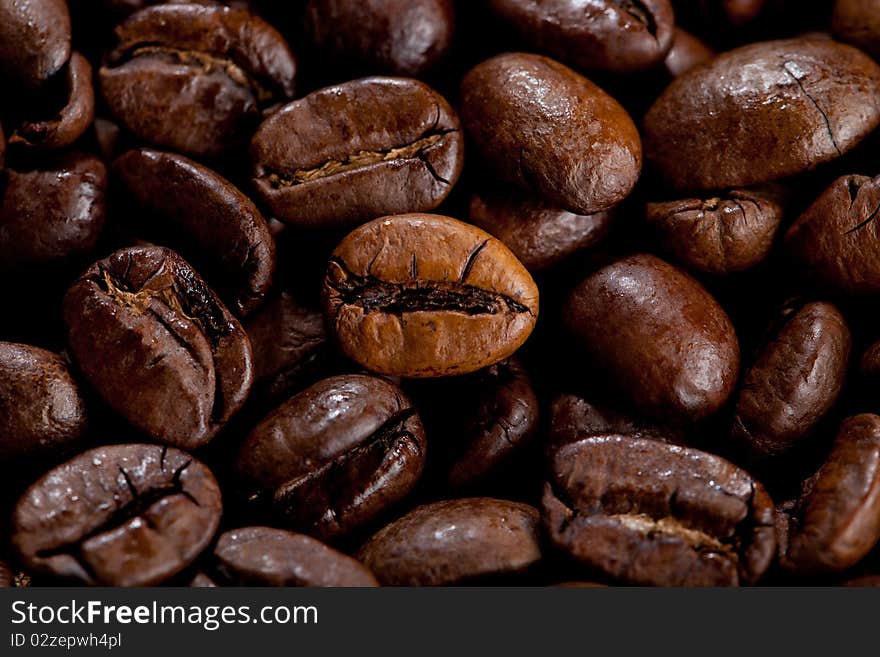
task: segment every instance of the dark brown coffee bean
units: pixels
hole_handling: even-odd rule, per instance
[[[311,38],[323,55],[351,70],[375,73],[379,72],[418,77],[433,68],[446,53],[451,44],[454,28],[454,7],[451,0],[363,0],[356,2],[333,0],[310,0],[306,9],[306,26]]]
[[[48,161],[39,169],[20,171],[8,168],[5,173],[6,181],[0,196],[0,271],[13,269],[34,271],[41,266],[61,263],[71,258],[80,258],[92,252],[103,228],[105,219],[105,195],[107,188],[107,173],[104,164],[95,156],[73,153],[56,162]]]
[[[691,5],[696,4],[704,19],[719,26],[726,25],[737,27],[745,26],[758,18],[765,7],[767,0],[699,0],[695,3],[690,0],[683,0],[683,4]]]
[[[0,561],[0,588],[14,587],[14,574],[8,565],[4,562]]]
[[[146,215],[137,231],[149,235],[167,236],[175,247],[181,246],[181,253],[197,264],[206,263],[200,270],[209,279],[232,310],[239,315],[246,315],[258,306],[271,286],[275,267],[275,242],[262,215],[250,199],[224,178],[207,168],[183,156],[149,149],[141,149],[128,152],[114,162],[113,173]]]
[[[875,57],[880,56],[880,3],[876,0],[835,0],[832,18],[832,28],[835,34],[842,40],[860,48]]]
[[[647,204],[647,221],[654,229],[664,250],[672,254],[676,260],[689,269],[720,275],[743,271],[756,266],[768,256],[783,217],[783,206],[773,195],[757,190],[732,190],[717,196]]]
[[[293,97],[296,67],[294,58],[284,40],[272,26],[246,11],[194,4],[170,4],[150,7],[134,14],[115,30],[119,44],[99,71],[100,86],[107,105],[119,121],[139,138],[168,148],[197,156],[216,156],[248,139],[259,118],[260,108]]]
[[[0,458],[7,459],[22,456],[35,456],[56,453],[78,443],[83,437],[87,422],[86,404],[63,359],[54,353],[36,347],[0,341],[0,436]]]
[[[795,221],[786,234],[785,239],[787,249],[805,270],[807,276],[833,291],[846,294],[867,295],[880,292],[880,193],[880,176],[873,179],[863,176],[854,175],[839,178]]]
[[[235,468],[249,496],[249,502],[289,526],[326,539],[347,533],[371,520],[407,495],[418,481],[424,465],[426,445],[423,427],[416,410],[398,387],[382,379],[359,375],[347,375],[326,379],[312,386],[279,407],[256,427],[241,446]]]
[[[579,215],[560,208],[551,207],[535,197],[524,194],[513,189],[487,191],[472,197],[470,205],[470,222],[485,230],[503,242],[531,272],[546,270],[575,253],[598,243],[607,233],[613,219],[613,212],[605,211],[590,215]]]
[[[507,358],[522,345],[533,329],[538,315],[538,289],[528,272],[502,243],[479,229],[447,217],[435,215],[409,214],[375,220],[351,232],[336,249],[329,264],[323,290],[325,315],[343,353],[373,372],[408,377],[432,377],[472,372]]]
[[[644,123],[645,155],[669,184],[680,190],[704,190],[760,184],[805,171],[847,153],[880,124],[880,67],[868,57],[852,47],[824,40],[795,39],[751,44],[723,54],[708,64],[677,77],[647,113]]]
[[[332,347],[327,338],[323,316],[319,310],[308,307],[300,302],[290,293],[284,292],[266,302],[245,326],[252,345],[254,369],[254,390],[252,397],[256,396],[273,406],[301,391],[319,378],[333,360]]]
[[[787,549],[780,556],[780,563],[789,572],[798,576],[842,571],[857,563],[870,552],[880,538],[880,417],[870,414],[863,414],[848,419],[842,424],[829,456],[817,473],[806,482],[796,509],[792,512]]]
[[[674,78],[714,58],[716,54],[708,45],[695,36],[679,27],[675,27],[672,45],[664,60],[663,67],[670,78]]]
[[[246,400],[252,381],[252,360],[249,340],[242,327],[199,276],[183,259],[168,249],[157,247],[134,247],[121,250],[92,266],[66,293],[63,310],[70,352],[76,363],[105,401],[131,424],[155,440],[180,447],[193,448],[206,444]]]
[[[549,443],[558,445],[573,442],[585,437],[596,435],[616,434],[680,444],[684,444],[684,438],[674,427],[666,427],[607,406],[597,404],[577,395],[564,394],[555,398],[550,406]]]
[[[241,586],[312,587],[375,587],[379,584],[368,569],[356,560],[329,547],[311,537],[287,531],[265,527],[247,527],[225,532],[219,538],[214,550],[215,568],[228,583]]]
[[[458,119],[446,101],[427,85],[411,79],[375,77],[362,79],[319,90],[282,108],[262,123],[251,144],[256,190],[275,215],[289,224],[323,227],[350,226],[385,215],[433,210],[445,199],[460,175],[463,164],[463,140]]]
[[[864,353],[860,361],[860,371],[867,377],[880,379],[880,340],[869,347]]]
[[[669,445],[661,442],[615,435],[589,437],[551,450],[551,480],[546,484],[543,505],[544,523],[554,544],[588,567],[622,582],[643,585],[676,586],[709,586],[755,584],[770,565],[776,550],[773,504],[763,487],[746,473],[720,457],[696,450]]]
[[[382,529],[361,548],[357,556],[376,576],[383,585],[400,586],[445,586],[502,575],[521,574],[541,559],[538,511],[525,504],[489,498],[464,498],[421,506]]]
[[[698,420],[714,413],[726,402],[736,382],[739,364],[739,348],[736,334],[726,313],[700,284],[682,271],[651,255],[641,254],[627,257],[601,269],[581,282],[568,297],[564,314],[565,322],[592,360],[610,374],[615,384],[640,410],[657,419],[684,422]]]
[[[95,113],[95,101],[92,77],[92,68],[87,59],[74,51],[67,65],[58,75],[63,76],[65,85],[64,103],[56,114],[47,119],[26,120],[11,135],[9,144],[17,144],[40,149],[56,149],[69,146],[82,136],[93,122]]]
[[[199,572],[193,577],[188,586],[191,588],[215,588],[219,586],[210,577],[203,573]]]
[[[622,200],[630,193],[640,174],[642,162],[641,142],[635,126],[626,111],[612,98],[595,85],[572,70],[548,58],[529,54],[516,53],[500,55],[480,64],[469,72],[462,82],[462,121],[481,157],[498,177],[541,196],[549,203],[582,214],[591,214],[608,209]]]
[[[210,470],[187,454],[176,449],[151,445],[116,445],[87,451],[50,471],[30,487],[19,501],[13,515],[13,544],[27,567],[38,572],[91,584],[110,586],[146,586],[159,584],[187,567],[210,543],[219,524],[222,509],[220,490]]]
[[[761,351],[754,364],[745,376],[737,401],[733,430],[734,437],[745,442],[757,456],[772,456],[785,452],[806,437],[837,401],[845,383],[851,345],[851,336],[845,320],[838,310],[830,303],[808,303],[802,307],[787,309],[785,322]]]
[[[530,45],[580,69],[627,73],[647,69],[661,61],[672,46],[674,24],[673,11],[669,0],[594,0],[586,3],[581,0],[546,0],[542,2],[531,0],[489,0],[488,4],[494,14],[508,24]]]
[[[71,56],[71,23],[66,0],[60,0],[0,0],[0,74],[17,84],[32,90],[36,89],[61,69]]]

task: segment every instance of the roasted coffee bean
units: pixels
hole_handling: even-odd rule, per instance
[[[254,314],[245,327],[252,345],[254,372],[254,391],[252,395],[267,403],[275,405],[297,393],[316,381],[334,359],[332,349],[326,334],[323,317],[320,310],[311,308],[298,301],[294,295],[283,292],[268,301]]]
[[[250,144],[255,186],[263,201],[279,219],[292,224],[315,227],[351,226],[383,215],[434,210],[447,196],[459,177],[463,164],[463,139],[458,118],[445,100],[429,86],[412,79],[376,77],[366,78],[319,90],[282,108],[262,124]]]
[[[760,184],[803,172],[845,154],[880,124],[880,66],[863,53],[847,45],[815,39],[796,39],[753,44],[725,53],[708,63],[676,78],[649,110],[644,121],[645,154],[667,183],[680,190],[704,190]]]
[[[123,249],[94,265],[66,292],[63,308],[70,352],[78,367],[106,402],[136,428],[157,441],[191,449],[206,444],[245,401],[252,383],[252,359],[249,339],[237,321],[193,269],[173,251],[160,247],[135,247]]]
[[[733,430],[734,437],[745,442],[756,456],[771,456],[783,453],[805,438],[835,403],[845,383],[851,345],[851,336],[845,320],[836,307],[828,303],[807,303],[801,307],[786,308],[784,322],[760,352],[754,364],[745,376],[737,399]]]
[[[325,315],[343,353],[373,372],[408,377],[430,377],[470,373],[509,357],[527,339],[535,324],[538,312],[538,289],[525,268],[502,243],[481,230],[450,218],[434,215],[409,214],[378,219],[353,231],[337,246],[329,263],[323,291]]]
[[[472,196],[470,207],[470,222],[492,234],[507,246],[529,271],[536,272],[548,269],[577,252],[595,245],[607,234],[613,219],[613,212],[605,211],[590,215],[579,215],[560,208],[549,206],[537,198],[508,188],[489,191]]]
[[[674,78],[714,58],[716,54],[708,45],[695,36],[679,27],[675,27],[672,45],[663,62],[663,67],[670,78]]]
[[[546,0],[542,2],[531,0],[488,0],[488,5],[497,17],[512,27],[530,46],[554,56],[579,69],[608,71],[616,73],[628,73],[646,69],[662,61],[672,45],[674,30],[673,10],[668,0],[594,0],[586,3],[581,0]]]
[[[256,206],[231,183],[211,170],[183,156],[149,149],[139,149],[128,152],[114,162],[113,171],[116,177],[146,215],[136,230],[149,236],[158,235],[157,241],[167,236],[183,255],[198,263],[205,261],[200,270],[212,282],[231,310],[239,315],[246,315],[256,308],[270,288],[275,270],[275,243],[266,223]]]
[[[584,437],[596,435],[618,434],[638,438],[644,438],[680,444],[684,444],[684,438],[680,432],[673,427],[666,427],[607,406],[597,404],[577,395],[571,394],[562,394],[555,398],[550,407],[549,433],[548,437],[550,445],[574,442]]]
[[[0,436],[0,458],[7,459],[22,456],[43,456],[67,449],[83,439],[87,421],[87,411],[85,401],[62,358],[54,353],[36,347],[0,341]]]
[[[214,157],[246,141],[258,121],[261,108],[293,96],[296,64],[286,42],[272,26],[245,10],[192,4],[168,4],[150,7],[135,13],[115,30],[118,43],[99,72],[101,90],[107,105],[118,120],[139,138],[155,144],[196,156]]]
[[[687,4],[696,4],[705,18],[718,24],[727,24],[737,27],[743,26],[757,19],[767,4],[767,0],[699,0],[695,3],[690,0],[683,0]]]
[[[639,134],[629,115],[616,101],[587,79],[552,59],[530,54],[514,53],[500,55],[481,63],[467,74],[461,85],[461,107],[462,121],[479,154],[496,176],[543,197],[548,203],[582,214],[591,214],[608,209],[622,200],[632,191],[641,171],[642,155]]]
[[[37,271],[42,266],[62,263],[71,258],[82,258],[92,252],[101,233],[105,220],[105,195],[107,188],[107,173],[104,164],[95,156],[72,153],[57,161],[48,161],[39,168],[28,170],[7,169],[4,174],[6,180],[5,185],[0,185],[0,271],[19,270]]]
[[[306,26],[311,38],[323,55],[351,70],[374,73],[378,72],[418,77],[436,66],[450,48],[454,29],[454,8],[452,0],[362,0],[358,3],[335,0],[310,0],[306,9]]]
[[[763,487],[745,472],[721,458],[698,450],[618,435],[591,436],[551,450],[550,479],[544,488],[543,519],[552,542],[587,567],[621,582],[643,585],[678,586],[709,586],[755,584],[769,567],[776,551],[773,504]]]
[[[869,377],[880,379],[880,340],[869,347],[864,353],[860,361],[860,369],[863,374]]]
[[[522,574],[541,559],[538,511],[525,504],[489,498],[465,498],[422,505],[379,531],[359,550],[358,557],[376,576],[382,585],[401,586],[445,586],[505,575]]]
[[[256,526],[227,531],[219,537],[213,554],[216,570],[227,583],[240,586],[332,587],[374,587],[379,585],[368,569],[356,560],[327,546],[311,537],[283,530]]]
[[[371,520],[407,495],[418,481],[424,465],[426,446],[424,430],[416,410],[398,387],[382,379],[360,375],[346,375],[326,379],[312,386],[280,406],[256,427],[241,446],[236,463],[236,470],[248,495],[249,502],[284,524],[325,539],[345,534]]]
[[[16,0],[0,0],[0,74],[18,85],[31,90],[36,90],[64,66],[71,54],[71,23],[66,0],[30,0],[23,2]]]
[[[189,583],[189,587],[194,588],[215,588],[218,586],[210,577],[203,573],[198,572]]]
[[[50,471],[30,487],[19,501],[13,515],[13,543],[25,565],[37,572],[90,584],[110,586],[146,586],[160,584],[188,566],[209,544],[219,524],[222,509],[220,489],[209,469],[182,451],[166,447],[132,444],[97,448],[84,453]]]
[[[78,53],[74,52],[65,68],[58,75],[63,76],[65,92],[63,104],[57,113],[46,119],[25,120],[11,135],[9,144],[17,144],[40,149],[56,149],[69,146],[82,136],[91,125],[95,116],[95,100],[92,79],[92,68],[87,59]]]
[[[664,250],[672,254],[684,267],[707,273],[721,275],[747,270],[759,264],[768,256],[783,217],[783,206],[773,195],[757,190],[730,190],[723,195],[666,202],[648,203],[646,213],[648,222],[654,229]]]
[[[608,372],[619,389],[638,408],[656,419],[684,422],[702,419],[717,411],[728,399],[736,382],[739,364],[739,346],[733,327],[725,312],[699,283],[680,270],[651,255],[639,254],[622,259],[590,275],[574,289],[567,300],[564,312],[565,323],[592,361]]]
[[[788,544],[780,555],[780,563],[786,571],[798,575],[840,572],[857,563],[870,552],[880,538],[880,434],[880,417],[870,414],[862,414],[848,419],[842,424],[828,458],[816,474],[805,482],[797,507],[793,511],[790,523]]]
[[[832,18],[832,28],[835,34],[842,40],[858,47],[876,57],[880,56],[880,3],[876,0],[835,0]]]
[[[799,217],[786,233],[785,240],[787,249],[800,264],[807,276],[835,292],[854,295],[868,295],[880,292],[880,223],[877,219],[880,212],[880,176],[873,179],[863,176],[854,175],[839,178]]]
[[[0,588],[6,588],[14,586],[14,576],[12,571],[7,563],[0,561]]]

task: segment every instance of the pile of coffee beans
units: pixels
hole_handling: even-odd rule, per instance
[[[0,585],[144,586],[611,585],[880,585],[880,17],[880,0],[302,0],[296,1],[0,0]]]

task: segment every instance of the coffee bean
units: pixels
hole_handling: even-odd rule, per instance
[[[730,190],[724,195],[647,204],[646,214],[648,223],[654,228],[664,249],[685,267],[712,274],[722,275],[747,270],[759,264],[768,256],[783,217],[783,206],[772,194],[756,190]]]
[[[244,330],[194,270],[174,252],[160,247],[133,247],[119,251],[92,266],[67,292],[63,310],[71,355],[90,382],[109,405],[135,427],[157,441],[190,449],[206,444],[246,400],[252,381],[251,347]]]
[[[71,56],[71,23],[66,0],[30,0],[26,2],[3,0],[0,4],[0,75],[29,90],[35,90],[62,68]]]
[[[5,164],[6,143],[5,135],[1,124],[0,126],[0,172],[2,172]]]
[[[670,78],[675,78],[703,63],[707,62],[715,57],[716,53],[704,42],[692,34],[679,27],[675,27],[672,45],[663,62],[663,67]]]
[[[525,504],[489,498],[464,498],[421,506],[379,531],[359,550],[358,557],[376,576],[382,585],[401,586],[445,586],[505,575],[522,574],[541,559],[538,511]]]
[[[209,577],[205,574],[200,572],[196,574],[190,582],[188,587],[195,588],[216,588],[218,585]]]
[[[855,295],[877,294],[880,288],[880,224],[877,220],[880,209],[880,176],[874,179],[855,175],[838,178],[819,197],[791,226],[785,236],[786,246],[808,276],[834,292]]]
[[[418,77],[436,66],[450,48],[454,29],[454,7],[451,0],[364,0],[355,3],[341,2],[334,0],[310,0],[306,9],[306,29],[321,53],[350,70],[370,72],[379,72]]]
[[[583,397],[572,394],[564,394],[556,397],[551,404],[548,441],[552,445],[558,445],[574,442],[585,437],[597,435],[617,434],[680,444],[684,444],[684,437],[673,427],[667,427],[607,406],[588,401]]]
[[[44,456],[64,450],[82,441],[87,423],[87,408],[81,392],[71,376],[63,359],[54,353],[36,347],[0,341],[0,427],[0,457],[7,459],[23,456]]]
[[[496,16],[509,25],[531,46],[556,57],[580,69],[609,71],[617,73],[628,73],[646,69],[662,61],[672,44],[674,25],[673,11],[669,0],[598,0],[587,3],[577,0],[551,0],[537,3],[530,0],[489,0],[488,4]]]
[[[880,379],[880,340],[871,345],[864,353],[860,361],[860,370],[866,376]]]
[[[541,196],[549,203],[580,214],[591,214],[608,209],[630,194],[640,174],[642,158],[639,134],[625,110],[601,89],[572,70],[548,58],[529,54],[515,53],[500,55],[478,65],[467,74],[461,85],[462,121],[480,156],[496,176]]]
[[[6,588],[14,586],[13,575],[12,571],[8,565],[4,562],[0,561],[0,588]]]
[[[573,290],[566,303],[564,314],[565,323],[592,360],[610,375],[620,391],[637,407],[653,418],[678,422],[694,421],[711,415],[726,402],[736,382],[739,364],[739,349],[736,334],[725,312],[699,283],[680,270],[651,255],[641,254],[624,258],[590,275]]]
[[[841,425],[829,457],[815,475],[805,482],[801,496],[790,521],[788,544],[780,555],[780,563],[786,571],[798,575],[839,572],[855,564],[868,554],[880,538],[880,476],[877,471],[880,460],[880,417],[870,414],[862,414],[848,419]]]
[[[167,4],[147,8],[134,14],[115,30],[118,44],[98,73],[104,101],[118,120],[139,138],[155,144],[196,156],[215,157],[248,139],[259,118],[260,108],[294,96],[295,60],[283,38],[268,23],[244,10],[193,4]]]
[[[335,227],[355,225],[384,215],[433,210],[444,200],[459,177],[463,163],[463,142],[458,119],[448,103],[434,90],[415,79],[374,77],[366,78],[319,90],[282,108],[263,123],[252,140],[251,151],[256,189],[263,201],[283,222],[312,227]]]
[[[856,46],[875,57],[880,56],[880,4],[875,0],[835,0],[832,18],[832,28],[835,34],[842,40]]]
[[[868,57],[852,47],[826,40],[797,39],[751,44],[723,54],[706,65],[677,77],[650,109],[643,121],[646,158],[670,185],[681,190],[703,190],[761,184],[805,171],[846,154],[880,123],[880,67]]]
[[[593,436],[551,450],[550,479],[545,488],[543,506],[544,522],[552,542],[585,566],[614,579],[630,584],[671,586],[707,586],[755,584],[766,571],[776,552],[773,504],[763,487],[746,473],[722,458],[697,450],[618,435]]]
[[[27,567],[44,574],[105,586],[149,586],[164,582],[190,564],[209,544],[218,526],[222,509],[220,491],[212,474],[205,466],[183,452],[172,448],[132,444],[97,448],[84,453],[50,471],[30,487],[19,501],[13,515],[13,544]]]
[[[246,527],[221,533],[214,550],[215,568],[231,585],[251,586],[362,587],[378,587],[376,579],[362,564],[308,536],[266,527]]]
[[[547,205],[538,198],[508,188],[503,190],[493,190],[473,195],[470,204],[470,221],[496,237],[508,247],[529,271],[536,272],[548,269],[576,253],[597,244],[607,234],[613,219],[613,212],[605,211],[590,215],[581,215]]]
[[[757,19],[761,14],[767,4],[767,0],[699,0],[695,3],[690,0],[685,0],[679,4],[685,5],[692,9],[694,8],[701,13],[704,19],[719,26],[742,27]]]
[[[754,364],[745,376],[737,399],[733,433],[736,438],[747,443],[754,453],[761,456],[771,456],[783,453],[805,438],[836,402],[845,382],[851,344],[850,332],[844,318],[834,306],[828,303],[808,303],[799,308],[786,308],[784,322],[761,351]]]
[[[538,290],[527,271],[506,247],[483,231],[450,218],[433,215],[409,214],[375,220],[351,232],[333,252],[324,284],[324,312],[343,353],[373,372],[409,377],[429,377],[468,373],[486,367],[511,355],[530,335],[538,315]]]
[[[248,495],[248,502],[287,525],[325,539],[337,537],[368,522],[406,496],[417,482],[424,466],[426,443],[423,426],[415,409],[399,388],[382,379],[360,375],[344,375],[323,380],[289,400],[264,419],[250,434],[241,447],[236,463],[236,470]]]
[[[19,270],[36,271],[42,266],[62,263],[71,258],[79,258],[89,255],[94,249],[105,222],[105,195],[108,185],[106,168],[100,160],[90,155],[71,153],[56,161],[47,161],[39,168],[31,170],[7,169],[5,173],[6,183],[0,194],[0,271]]]
[[[246,315],[256,308],[270,288],[275,268],[275,242],[260,212],[251,201],[227,180],[206,167],[182,156],[150,149],[131,150],[115,161],[113,167],[115,176],[146,216],[135,230],[148,235],[170,236],[171,246],[181,247],[181,254],[205,263],[200,269],[215,286],[230,308],[239,315]]]

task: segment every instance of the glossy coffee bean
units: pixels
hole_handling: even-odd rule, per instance
[[[106,402],[135,427],[158,442],[191,449],[206,444],[246,400],[253,379],[252,358],[248,337],[237,321],[194,270],[174,252],[160,247],[135,247],[123,249],[93,265],[67,292],[63,306],[69,351],[81,371]]]
[[[254,182],[261,199],[279,219],[292,224],[317,227],[351,226],[383,215],[433,210],[446,198],[461,173],[463,162],[463,140],[458,119],[448,103],[429,86],[412,79],[376,77],[366,78],[319,90],[282,108],[262,123],[251,144]]]
[[[92,78],[92,67],[86,58],[75,51],[66,66],[57,76],[63,77],[64,89],[63,102],[57,111],[48,118],[36,118],[25,120],[11,135],[9,143],[37,149],[57,149],[70,146],[86,132],[95,118],[95,99]]]
[[[855,46],[876,57],[880,55],[880,3],[876,0],[835,0],[832,18],[832,28],[836,36],[842,40]]]
[[[348,2],[344,0],[310,0],[306,9],[306,29],[323,57],[328,57],[348,70],[385,73],[417,77],[432,69],[444,57],[451,45],[455,22],[453,0],[363,0],[359,2]]]
[[[216,157],[231,148],[246,142],[259,119],[261,107],[293,97],[296,63],[286,43],[272,26],[244,10],[194,4],[167,4],[147,8],[132,15],[115,30],[118,43],[99,72],[100,85],[105,102],[116,118],[139,138],[157,145],[199,157]]]
[[[846,380],[851,344],[850,330],[839,310],[829,303],[808,303],[799,308],[786,308],[784,321],[760,352],[755,362],[745,376],[737,399],[733,431],[734,437],[745,442],[755,455],[762,456],[778,455],[788,450],[806,437],[837,401]]]
[[[877,217],[880,212],[880,175],[876,178],[855,175],[837,178],[791,226],[785,236],[786,248],[797,262],[803,274],[835,292],[853,295],[868,295],[880,292],[880,222]]]
[[[880,538],[880,474],[877,469],[880,462],[880,417],[870,414],[863,414],[847,419],[841,426],[827,460],[813,477],[805,482],[801,496],[790,520],[788,542],[780,556],[780,563],[786,571],[796,575],[806,575],[842,571],[858,562],[871,551]]]
[[[683,0],[683,4],[691,5],[695,4],[705,19],[718,25],[728,25],[734,27],[742,27],[757,19],[767,4],[767,0],[699,0],[695,3],[690,0]]]
[[[342,352],[373,372],[417,378],[469,373],[503,360],[519,348],[533,330],[538,315],[538,289],[527,271],[501,242],[473,226],[439,215],[410,214],[378,219],[351,232],[333,252],[323,284],[324,314]]]
[[[418,481],[424,465],[426,446],[424,430],[416,410],[398,387],[383,379],[360,375],[344,375],[323,380],[287,401],[256,426],[241,446],[235,466],[251,505],[288,526],[325,539],[340,536],[368,522],[406,496]]]
[[[651,255],[640,254],[627,257],[603,268],[586,278],[569,295],[564,312],[565,323],[593,362],[609,374],[619,390],[638,408],[656,419],[684,422],[702,419],[716,412],[728,399],[736,382],[739,365],[739,346],[733,327],[725,312],[699,283],[680,270]]]
[[[28,488],[16,506],[13,516],[13,543],[25,565],[34,571],[87,584],[111,586],[146,586],[160,584],[188,566],[209,544],[219,524],[222,509],[220,490],[211,472],[202,464],[180,450],[160,446],[131,444],[97,448],[84,453],[50,471]]]
[[[0,271],[19,270],[38,271],[40,267],[89,255],[94,249],[105,223],[105,196],[108,184],[106,168],[98,158],[90,155],[71,153],[58,160],[45,160],[39,168],[28,170],[7,169],[4,175],[6,180],[0,191]]]
[[[623,583],[668,586],[711,586],[755,584],[769,567],[776,550],[773,504],[763,487],[748,474],[719,457],[693,449],[674,446],[655,441],[616,435],[593,436],[553,449],[550,455],[550,479],[544,488],[543,519],[553,544],[590,568]]]
[[[43,456],[65,450],[81,441],[87,425],[87,408],[82,394],[61,357],[53,353],[36,347],[0,341],[0,436],[0,458],[7,459],[23,456]]]
[[[222,576],[222,581],[236,586],[333,587],[374,587],[379,585],[367,568],[354,559],[325,545],[311,537],[279,529],[255,526],[228,531],[220,535],[213,553],[216,571]]]
[[[489,498],[463,498],[421,506],[379,531],[359,550],[358,557],[376,576],[382,585],[401,586],[446,586],[494,577],[522,574],[541,559],[538,511],[525,504]]]
[[[860,360],[860,371],[867,377],[880,379],[880,341],[873,343],[865,352]]]
[[[275,242],[262,215],[250,199],[219,174],[183,156],[149,149],[140,149],[127,152],[113,163],[113,171],[116,178],[145,216],[134,230],[161,243],[167,240],[185,256],[200,265],[200,270],[211,282],[232,311],[239,315],[246,315],[258,306],[271,286],[275,268]]]
[[[0,75],[25,88],[35,90],[62,68],[71,56],[71,23],[66,0],[0,0]]]
[[[669,184],[680,190],[705,190],[761,184],[805,171],[845,154],[876,128],[880,120],[880,66],[858,50],[829,40],[795,39],[751,44],[723,54],[706,65],[677,77],[650,109],[644,120],[645,157]]]
[[[478,153],[494,175],[543,197],[546,202],[583,215],[608,209],[622,200],[631,192],[641,172],[642,154],[639,134],[629,115],[617,102],[598,87],[571,69],[549,58],[530,54],[515,53],[496,56],[478,65],[465,76],[461,86],[461,109],[462,121]]]
[[[559,445],[576,441],[589,436],[615,434],[681,444],[685,443],[683,437],[674,427],[667,427],[638,416],[601,404],[589,401],[584,397],[573,394],[561,394],[551,402],[550,411],[548,440],[551,445]]]
[[[646,212],[647,220],[656,233],[663,248],[685,267],[706,273],[721,275],[747,270],[759,264],[768,256],[783,217],[783,205],[770,193],[748,189],[728,191],[722,195],[647,204]]]
[[[581,0],[551,0],[537,3],[531,0],[489,0],[488,5],[496,16],[509,25],[531,46],[540,51],[553,55],[579,69],[627,73],[647,69],[662,61],[672,44],[674,29],[673,11],[669,0],[595,0],[586,3]]]
[[[699,38],[679,27],[675,27],[672,45],[663,62],[663,68],[670,78],[675,78],[703,63],[707,62],[716,56],[715,51]]]
[[[547,205],[539,199],[510,188],[505,188],[476,194],[471,198],[469,221],[496,237],[507,246],[529,271],[536,272],[548,269],[576,253],[597,244],[607,234],[613,219],[613,212],[604,211],[589,215],[581,215]]]

